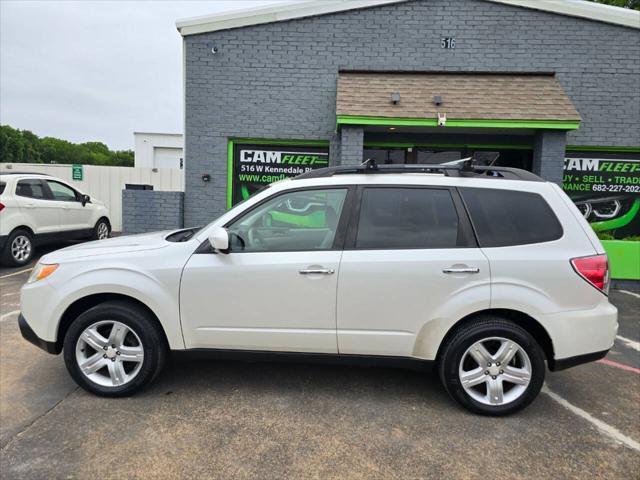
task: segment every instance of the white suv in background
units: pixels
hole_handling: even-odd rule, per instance
[[[456,166],[377,166],[371,162],[359,167],[331,167],[273,184],[203,228],[126,237],[84,244],[53,252],[42,258],[21,292],[20,328],[24,337],[52,354],[63,352],[67,368],[77,383],[88,391],[105,396],[129,395],[148,384],[159,372],[170,350],[205,349],[219,355],[246,358],[267,354],[281,358],[331,358],[343,361],[403,365],[419,369],[436,368],[448,393],[466,408],[482,414],[503,415],[522,409],[536,397],[543,383],[546,366],[555,371],[604,357],[613,344],[617,329],[617,309],[608,302],[608,264],[602,245],[576,207],[558,186],[522,170],[492,167]]]
[[[37,245],[64,240],[108,238],[111,227],[107,209],[101,201],[91,198],[60,179],[41,174],[13,172],[0,172],[0,260],[3,264],[11,266],[22,266],[30,261]]]

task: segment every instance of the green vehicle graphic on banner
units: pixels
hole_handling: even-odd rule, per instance
[[[566,158],[563,182],[563,188],[572,199],[596,232],[608,232],[614,238],[618,239],[640,236],[640,160],[627,159],[570,158]]]
[[[590,158],[586,154],[565,158],[563,188],[598,235],[608,255],[613,278],[640,280],[640,160],[629,158]]]

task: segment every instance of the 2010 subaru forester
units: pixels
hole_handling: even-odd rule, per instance
[[[159,372],[170,350],[202,349],[245,356],[268,353],[282,357],[325,356],[354,362],[390,362],[420,368],[436,367],[448,393],[470,411],[500,416],[523,408],[535,398],[544,382],[545,362],[552,371],[602,358],[612,346],[617,329],[617,309],[608,302],[608,266],[603,247],[579,211],[559,187],[522,170],[464,165],[387,167],[368,163],[359,167],[331,167],[273,184],[203,228],[116,238],[71,247],[45,255],[22,290],[20,324],[24,337],[52,353],[62,353],[71,376],[86,390],[105,396],[126,396],[148,384]]]

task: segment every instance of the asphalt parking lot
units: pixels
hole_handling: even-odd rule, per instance
[[[19,307],[19,289],[29,275],[28,269],[0,269],[0,473],[3,478],[290,478],[506,478],[640,478],[640,294],[613,290],[610,297],[620,310],[620,331],[615,345],[606,360],[547,375],[545,390],[527,410],[507,418],[484,418],[467,413],[447,397],[436,376],[395,369],[264,363],[223,362],[175,354],[155,384],[134,398],[106,399],[95,397],[78,388],[67,374],[61,357],[47,354],[21,339],[16,320]]]

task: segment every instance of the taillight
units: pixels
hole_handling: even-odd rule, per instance
[[[609,272],[607,255],[605,254],[583,257],[571,259],[571,263],[574,269],[578,274],[592,285],[606,294],[608,294],[609,286]]]
[[[0,211],[2,211],[5,207],[5,205],[4,204],[0,202]]]

